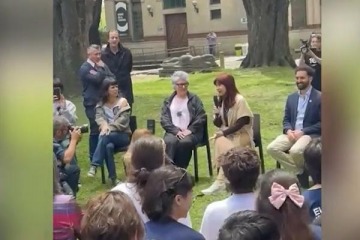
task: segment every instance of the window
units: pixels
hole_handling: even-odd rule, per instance
[[[142,15],[141,2],[139,1],[133,1],[132,5],[132,9],[133,27],[133,40],[142,40],[143,38],[143,28]]]
[[[186,0],[163,0],[163,8],[165,9],[178,8],[182,8],[186,7]]]
[[[216,19],[221,19],[221,9],[214,9],[216,10],[212,10],[210,11],[211,19],[211,20]]]
[[[219,0],[210,0],[210,4],[219,4],[222,2]]]

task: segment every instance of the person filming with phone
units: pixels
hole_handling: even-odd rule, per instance
[[[300,59],[300,65],[305,64],[311,67],[315,72],[314,77],[313,75],[312,85],[316,90],[321,91],[321,39],[321,35],[319,34],[312,34],[310,38],[310,44],[304,41],[302,41],[303,45],[300,48],[301,52]]]

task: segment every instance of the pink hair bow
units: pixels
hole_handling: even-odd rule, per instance
[[[298,187],[295,183],[290,186],[289,189],[286,189],[278,183],[274,182],[272,185],[271,190],[271,195],[269,198],[270,203],[277,209],[278,209],[282,206],[288,196],[291,199],[294,204],[301,208],[303,206],[304,202],[304,198],[300,193],[300,191]]]

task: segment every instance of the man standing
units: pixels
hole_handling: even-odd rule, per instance
[[[214,57],[216,53],[217,35],[216,36],[215,32],[211,32],[207,35],[206,39],[207,38],[209,50],[209,53],[213,55]]]
[[[109,69],[101,60],[101,50],[100,46],[96,45],[91,45],[87,50],[88,58],[82,65],[79,70],[79,77],[82,83],[83,89],[83,103],[85,110],[86,115],[89,120],[90,129],[89,144],[89,157],[91,161],[96,148],[98,142],[99,132],[99,127],[95,121],[95,105],[99,102],[100,98],[100,90],[103,80],[107,77],[114,77],[114,76]]]
[[[110,68],[111,72],[115,75],[117,83],[118,83],[119,91],[122,96],[126,98],[131,108],[134,101],[133,95],[131,75],[132,68],[133,64],[132,55],[131,51],[123,46],[120,42],[119,33],[115,30],[111,30],[108,35],[108,43],[103,52],[101,57],[103,62]]]
[[[304,168],[304,160],[303,153],[305,148],[314,136],[315,137],[321,136],[321,93],[310,85],[313,78],[314,71],[310,66],[302,65],[295,69],[296,84],[299,90],[299,91],[289,95],[287,99],[283,121],[283,134],[279,136],[272,142],[268,145],[267,150],[270,156],[280,163],[285,169],[297,174],[300,181]]]

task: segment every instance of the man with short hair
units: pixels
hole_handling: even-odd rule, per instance
[[[118,85],[119,91],[124,98],[126,98],[131,108],[134,101],[132,84],[131,73],[133,65],[133,60],[131,51],[127,48],[126,48],[121,44],[119,34],[117,30],[113,30],[108,32],[108,43],[102,53],[101,60],[108,66],[111,71],[115,75]]]
[[[272,219],[267,216],[262,215],[255,211],[247,210],[234,213],[226,219],[224,224],[221,228],[219,232],[217,240],[276,240],[280,240],[280,234],[276,223]]]
[[[321,169],[322,147],[321,138],[314,138],[306,147],[304,151],[305,168],[311,177],[313,181],[314,185],[309,189],[303,192],[303,195],[307,204],[308,204],[311,218],[315,219],[320,217],[322,213],[321,202],[321,188],[322,190],[321,181]]]
[[[75,196],[78,190],[78,184],[80,176],[80,169],[77,165],[69,163],[73,160],[75,155],[77,143],[81,140],[81,134],[80,129],[69,130],[70,125],[67,119],[63,116],[54,116],[53,121],[53,153],[55,154],[58,165],[59,171],[60,180],[68,183],[72,190]],[[64,148],[61,143],[67,136],[70,132],[70,142],[68,147]]]
[[[255,196],[253,192],[260,172],[260,163],[258,155],[256,151],[250,148],[235,147],[220,156],[221,167],[222,167],[225,176],[229,182],[228,187],[232,194],[231,196],[221,201],[214,202],[208,205],[204,213],[200,231],[207,240],[217,240],[218,232],[227,217],[235,212],[243,210],[255,210]]]
[[[272,142],[268,145],[267,150],[270,156],[277,161],[287,170],[297,174],[301,184],[305,188],[307,184],[303,178],[304,164],[304,160],[303,153],[306,146],[311,140],[314,137],[321,136],[321,92],[312,87],[311,84],[314,72],[312,68],[302,64],[295,69],[295,78],[298,91],[289,95],[286,102],[284,118],[283,119],[283,134],[279,136]]]
[[[90,163],[98,142],[99,132],[99,127],[95,120],[95,105],[99,102],[100,98],[100,90],[103,80],[107,77],[114,77],[114,76],[104,62],[101,61],[101,50],[100,46],[96,45],[90,45],[87,50],[88,59],[83,63],[79,70],[79,77],[81,81],[83,88],[83,104],[85,108],[85,112],[87,117],[89,121],[90,128],[89,145],[89,157]]]

